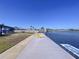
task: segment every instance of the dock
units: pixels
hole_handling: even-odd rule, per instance
[[[31,36],[22,41],[13,47],[9,49],[1,54],[0,55],[0,59],[77,59],[75,58],[67,52],[52,40],[44,34],[42,33],[36,33]]]

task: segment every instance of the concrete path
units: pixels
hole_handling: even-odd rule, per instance
[[[34,35],[33,35],[29,37],[19,43],[13,47],[9,49],[1,54],[0,55],[0,59],[16,59],[16,58],[20,53],[28,44],[33,38],[34,40]]]
[[[73,57],[63,49],[58,45],[46,36],[43,34],[42,33],[34,35],[34,39],[33,37],[32,39],[29,43],[27,46],[26,44],[26,46],[22,51],[17,57],[16,59],[76,59]]]

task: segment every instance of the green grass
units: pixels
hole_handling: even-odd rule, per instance
[[[1,53],[12,47],[11,45],[7,44],[0,44],[0,53]]]
[[[8,49],[12,47],[18,43],[23,40],[29,36],[33,34],[34,33],[28,33],[30,32],[26,33],[15,33],[11,35],[7,36],[1,36],[0,39],[0,53],[2,53]]]

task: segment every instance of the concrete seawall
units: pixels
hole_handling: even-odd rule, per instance
[[[72,56],[58,45],[46,36],[42,33],[37,33],[28,38],[24,40],[10,49],[1,54],[0,55],[0,59],[76,59]]]

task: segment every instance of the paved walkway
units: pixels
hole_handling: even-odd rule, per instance
[[[6,51],[1,54],[0,55],[0,59],[16,59],[16,58],[20,53],[28,44],[33,38],[34,40],[34,35],[33,35],[29,37],[19,43]]]
[[[73,57],[63,49],[58,45],[50,39],[43,34],[41,33],[39,34],[34,35],[35,38],[30,41],[32,42],[29,42],[29,43],[17,57],[16,59],[76,59]]]

